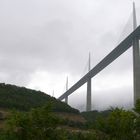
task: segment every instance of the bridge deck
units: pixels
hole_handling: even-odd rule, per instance
[[[132,45],[134,38],[138,38],[139,40],[140,36],[140,26],[138,26],[135,30],[122,41],[117,47],[113,50],[100,62],[92,69],[84,76],[75,84],[68,90],[62,95],[58,98],[58,99],[62,100],[68,96],[84,84],[89,80],[87,79],[94,77],[96,75],[107,66],[111,63],[123,53],[132,46]]]

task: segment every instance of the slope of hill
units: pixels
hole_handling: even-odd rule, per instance
[[[111,110],[107,110],[99,112],[100,111],[95,110],[94,111],[84,112],[81,113],[82,116],[89,122],[94,122],[98,119],[97,118],[101,117],[106,118],[111,112]]]
[[[33,108],[39,107],[48,103],[52,104],[52,107],[53,111],[58,112],[64,112],[79,113],[79,111],[60,101],[40,91],[37,91],[25,88],[26,87],[18,87],[18,86],[1,83],[0,86],[0,108],[7,109],[14,109],[18,110],[27,111]]]

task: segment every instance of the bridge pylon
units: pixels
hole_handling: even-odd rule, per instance
[[[86,103],[87,101],[86,106],[86,111],[91,111],[91,105],[92,107],[91,102],[91,94],[92,90],[91,85],[91,77],[89,77],[87,83],[87,99]],[[90,54],[89,52],[89,64],[88,71],[92,70],[91,69],[91,67],[90,64],[91,66],[90,62],[91,64]]]
[[[136,103],[137,99],[140,99],[140,53],[139,42],[139,38],[137,37],[135,37],[133,41],[133,79],[134,95],[134,106]],[[133,1],[133,29],[135,30],[137,27],[137,22],[136,13],[135,4]]]

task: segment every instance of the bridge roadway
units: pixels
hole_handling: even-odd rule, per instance
[[[111,63],[122,54],[133,45],[133,41],[135,38],[140,39],[140,26],[138,26],[135,30],[122,41],[117,47],[113,50],[101,61],[93,68],[84,76],[75,84],[68,90],[57,99],[62,100],[69,96],[71,94],[80,87],[88,81],[88,79],[94,77],[96,75],[107,66]]]

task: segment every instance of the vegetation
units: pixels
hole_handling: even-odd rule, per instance
[[[21,112],[13,111],[7,122],[6,128],[5,131],[1,132],[1,136],[3,139],[14,140],[37,140],[39,139],[44,140],[47,138],[51,138],[55,137],[56,133],[54,130],[58,124],[59,120],[55,115],[50,112],[50,107],[48,106],[44,106],[44,107],[33,109],[29,112]]]
[[[112,138],[110,139],[123,140],[134,140],[135,138],[134,132],[135,128],[135,124],[134,121],[135,117],[133,113],[132,112],[123,110],[123,109],[122,109],[117,108],[113,109],[109,116],[105,119],[103,118],[99,118],[97,121],[97,129],[98,129],[103,132],[104,132],[110,136]]]
[[[111,112],[111,110],[100,111],[100,112],[96,110],[95,111],[83,112],[81,114],[87,121],[86,126],[87,128],[91,128],[95,127],[97,119],[101,117],[105,119],[106,118],[108,117]]]
[[[91,129],[97,130],[103,132],[108,135],[110,140],[139,140],[140,138],[140,104],[140,100],[137,100],[134,110],[135,111],[127,111],[122,108],[112,108],[109,110],[100,112],[96,111],[87,112],[83,112],[82,115],[83,116],[88,120],[86,128]]]
[[[123,108],[113,108],[109,110],[100,112],[96,111],[89,112],[85,112],[81,113],[87,121],[86,123],[81,122],[75,119],[75,121],[71,120],[67,118],[63,117],[65,111],[66,112],[72,114],[76,114],[81,115],[78,111],[59,101],[49,96],[42,92],[38,91],[31,90],[10,85],[0,84],[0,108],[16,109],[9,113],[10,116],[6,119],[5,127],[0,127],[0,140],[39,140],[37,139],[44,140],[140,140],[140,100],[138,100],[133,111],[124,110]],[[2,113],[0,113],[0,121],[3,121],[4,118]],[[5,100],[5,103],[2,102]]]
[[[52,104],[53,108],[53,111],[58,112],[64,112],[79,113],[79,111],[60,101],[40,91],[37,91],[29,89],[22,87],[15,86],[7,84],[1,83],[0,86],[0,108],[14,109],[22,111],[28,111],[32,108],[40,107],[48,103]]]
[[[24,113],[26,112],[21,112],[13,111],[10,118],[7,120],[7,124],[4,129],[0,132],[0,140],[45,140],[79,140],[77,139],[84,140],[102,140],[102,139],[106,140],[109,138],[104,134],[102,134],[96,131],[82,131],[80,130],[76,131],[64,129],[62,128],[63,120],[60,119],[62,118],[58,118],[51,110],[49,105],[47,105],[42,107],[34,109],[31,110],[31,111]]]
[[[50,104],[45,106],[30,110],[29,112],[21,112],[13,111],[11,115],[7,121],[7,124],[4,129],[0,131],[0,140],[39,140],[37,139],[46,140],[46,139],[53,140],[80,140],[113,140],[139,140],[140,138],[140,117],[135,116],[131,111],[127,111],[123,109],[116,108],[112,109],[110,114],[106,117],[98,117],[95,123],[96,125],[91,129],[86,128],[85,130],[77,129],[69,129],[65,128],[65,130],[63,127],[65,120],[62,119],[55,115],[51,110]],[[135,110],[139,109],[136,106]]]

